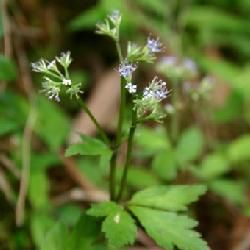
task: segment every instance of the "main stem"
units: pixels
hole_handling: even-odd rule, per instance
[[[117,197],[116,201],[120,201],[124,192],[126,186],[127,180],[127,176],[130,163],[132,151],[133,141],[134,136],[136,128],[137,123],[136,118],[136,110],[133,110],[132,113],[132,120],[128,138],[127,149],[126,162],[125,162],[123,174],[121,179],[120,188]]]
[[[173,144],[175,145],[177,142],[179,134],[179,117],[178,112],[179,114],[178,106],[179,98],[178,87],[178,83],[176,79],[174,80],[173,81],[173,89],[172,100],[172,104],[174,108],[174,112],[172,116],[171,125],[171,135]]]
[[[108,145],[110,145],[110,142],[106,134],[101,126],[95,118],[92,113],[88,108],[87,106],[82,100],[78,99],[79,102],[81,106],[86,113],[95,125],[96,127],[98,132],[102,138],[104,142]]]
[[[114,201],[116,197],[116,187],[115,189],[116,183],[116,173],[117,161],[118,149],[121,143],[122,135],[123,124],[125,112],[126,102],[126,94],[124,86],[125,82],[126,81],[122,78],[121,77],[120,86],[120,100],[119,115],[115,142],[113,146],[113,152],[110,161],[110,198],[113,202]],[[118,53],[119,59],[120,64],[123,60],[121,49],[119,42],[119,38],[117,38],[116,43],[116,48]]]

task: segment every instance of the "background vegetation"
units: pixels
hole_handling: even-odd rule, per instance
[[[207,185],[208,191],[189,211],[199,222],[198,230],[213,250],[245,250],[250,249],[249,233],[250,225],[249,183],[250,179],[250,46],[250,0],[244,0],[147,0],[121,1],[115,0],[83,1],[1,0],[0,39],[0,178],[0,250],[26,250],[31,249],[52,250],[63,245],[62,237],[65,233],[61,227],[54,227],[62,223],[70,228],[74,228],[82,212],[89,207],[89,203],[107,199],[108,179],[108,170],[104,160],[94,156],[84,156],[72,158],[64,158],[64,152],[69,142],[77,141],[77,132],[92,135],[96,133],[94,126],[79,109],[77,103],[71,102],[64,97],[60,103],[52,102],[39,94],[40,79],[31,73],[30,63],[41,57],[51,59],[61,52],[70,50],[74,59],[72,69],[72,78],[84,83],[84,93],[82,97],[109,134],[110,138],[114,137],[117,112],[118,94],[116,69],[118,60],[114,44],[109,39],[95,34],[95,26],[98,21],[102,21],[111,10],[119,9],[124,17],[121,29],[121,40],[126,41],[133,40],[141,44],[148,34],[160,38],[165,48],[158,61],[165,56],[176,56],[180,58],[191,58],[196,62],[199,73],[189,84],[192,91],[185,92],[185,83],[180,83],[176,88],[169,78],[169,74],[160,73],[167,82],[170,89],[174,89],[178,92],[177,101],[173,99],[174,93],[167,99],[166,104],[174,103],[175,113],[168,115],[164,123],[156,126],[149,123],[138,129],[132,167],[128,177],[129,189],[126,194],[129,198],[132,192],[157,184],[186,184],[199,183]],[[160,70],[150,65],[139,68],[135,79],[142,86]],[[138,236],[137,249],[154,249],[155,244],[143,234]],[[213,83],[211,88],[205,90],[200,88],[202,80],[205,76],[209,76]],[[178,116],[178,132],[172,144],[171,123]],[[73,233],[75,242],[83,241],[81,249],[86,249],[83,243],[88,241]],[[48,238],[44,236],[53,228]],[[121,151],[120,162],[124,160]]]

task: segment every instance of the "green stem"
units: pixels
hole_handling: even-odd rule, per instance
[[[175,111],[172,116],[171,125],[171,135],[173,144],[175,145],[177,142],[179,134],[179,112],[178,108],[179,98],[178,88],[178,84],[177,80],[174,80],[173,83],[172,100],[172,104],[174,108],[174,112]]]
[[[82,100],[78,99],[78,101],[83,109],[95,125],[97,130],[105,143],[108,145],[110,145],[110,142],[106,134],[101,126],[95,118],[92,113],[87,106]]]
[[[119,115],[117,128],[115,142],[113,146],[113,152],[110,161],[110,198],[112,201],[115,200],[116,192],[116,187],[115,189],[116,181],[116,169],[117,165],[116,163],[117,159],[118,149],[121,143],[122,138],[122,134],[123,124],[125,114],[126,102],[126,94],[124,86],[125,82],[126,81],[122,78],[121,77],[120,86],[120,100]],[[123,59],[121,49],[119,42],[119,37],[116,41],[116,46],[119,58],[119,62],[121,63]]]
[[[133,110],[132,113],[132,120],[128,138],[127,149],[126,162],[125,162],[123,174],[121,180],[120,187],[116,201],[120,201],[124,192],[126,186],[127,180],[128,171],[130,163],[132,152],[133,140],[136,128],[137,123],[136,118],[136,110]]]

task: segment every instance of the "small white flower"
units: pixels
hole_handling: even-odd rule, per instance
[[[43,59],[39,59],[41,60],[35,63],[31,63],[32,69],[32,71],[37,72],[42,72],[40,73],[47,71],[47,65],[45,60]]]
[[[132,94],[136,93],[137,89],[137,86],[136,85],[131,83],[132,82],[130,82],[126,84],[125,87],[128,91],[128,92]]]
[[[162,44],[159,40],[159,38],[156,39],[148,37],[147,41],[147,45],[148,49],[151,53],[156,53],[161,52],[162,48]]]
[[[114,10],[109,17],[109,18],[113,24],[116,24],[120,22],[121,20],[121,16],[119,10]]]
[[[60,56],[61,57],[56,57],[56,59],[62,66],[68,68],[72,61],[71,54],[68,50],[68,52],[62,52]]]
[[[57,70],[56,63],[56,61],[55,60],[51,61],[49,64],[48,62],[47,68],[50,70]]]
[[[72,84],[71,79],[65,79],[64,77],[62,84],[65,85],[71,85]]]
[[[149,86],[144,89],[143,94],[143,99],[154,99],[158,101],[161,101],[166,98],[169,93],[168,89],[166,87],[166,82],[162,81],[163,80],[158,80],[158,79],[156,76],[152,81]]]
[[[196,63],[192,60],[188,58],[185,58],[183,62],[183,66],[188,70],[191,72],[196,73],[197,71],[197,67]]]
[[[126,60],[119,65],[119,69],[118,70],[121,76],[125,78],[131,78],[132,76],[132,74],[136,69],[137,68],[136,65],[126,62],[128,61]]]

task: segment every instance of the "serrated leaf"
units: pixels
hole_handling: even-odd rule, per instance
[[[88,215],[99,217],[99,216],[103,217],[106,216],[106,217],[102,224],[102,232],[104,232],[110,246],[117,248],[121,247],[125,245],[131,244],[135,241],[136,235],[136,226],[132,217],[119,205],[113,202],[104,202],[99,204],[94,204],[87,212]]]
[[[15,79],[17,74],[16,72],[16,68],[14,63],[10,59],[5,56],[0,54],[0,80],[8,81],[13,80]]]
[[[194,127],[194,128],[187,129],[181,136],[177,145],[176,152],[176,159],[181,165],[189,161],[195,160],[201,153],[203,148],[203,136],[200,130],[199,129]]]
[[[166,150],[168,151],[164,151],[157,153],[153,159],[152,166],[152,167],[155,173],[161,178],[165,180],[171,180],[175,178],[177,173],[178,166],[175,157],[174,152],[171,151],[173,150]]]
[[[88,209],[87,214],[91,216],[102,217],[108,216],[110,214],[115,212],[120,209],[121,209],[121,207],[115,203],[110,201],[106,202],[104,202],[96,204],[93,204],[89,210]]]
[[[108,240],[110,246],[113,247],[120,249],[120,247],[122,247],[126,245],[132,245],[134,242],[136,238],[136,233],[137,229],[135,223],[133,219],[129,214],[129,213],[124,210],[120,209],[118,209],[118,210],[112,213],[108,216],[105,219],[102,225],[102,232],[104,232],[106,237]]]
[[[158,245],[168,250],[172,250],[176,247],[181,250],[209,250],[209,248],[204,240],[202,240],[200,234],[191,229],[197,225],[197,222],[187,216],[179,215],[173,212],[168,212],[150,209],[150,208],[143,207],[129,206],[129,208],[133,214],[137,217],[142,225],[145,229],[149,236],[153,238]]]
[[[175,211],[183,211],[187,209],[187,205],[197,200],[199,196],[206,192],[206,187],[202,185],[174,185],[172,186],[161,186],[151,187],[136,193],[129,202],[129,205],[144,206],[157,209]]]
[[[65,155],[68,157],[69,156],[78,155],[76,154],[83,155],[90,155],[94,156],[106,154],[110,153],[110,150],[106,144],[100,140],[95,138],[84,135],[81,136],[82,140],[82,143],[70,145],[66,151]]]
[[[249,160],[250,158],[250,149],[249,151],[250,145],[250,135],[244,135],[239,138],[235,140],[229,145],[228,152],[228,157],[231,161],[235,162],[236,161]]]

